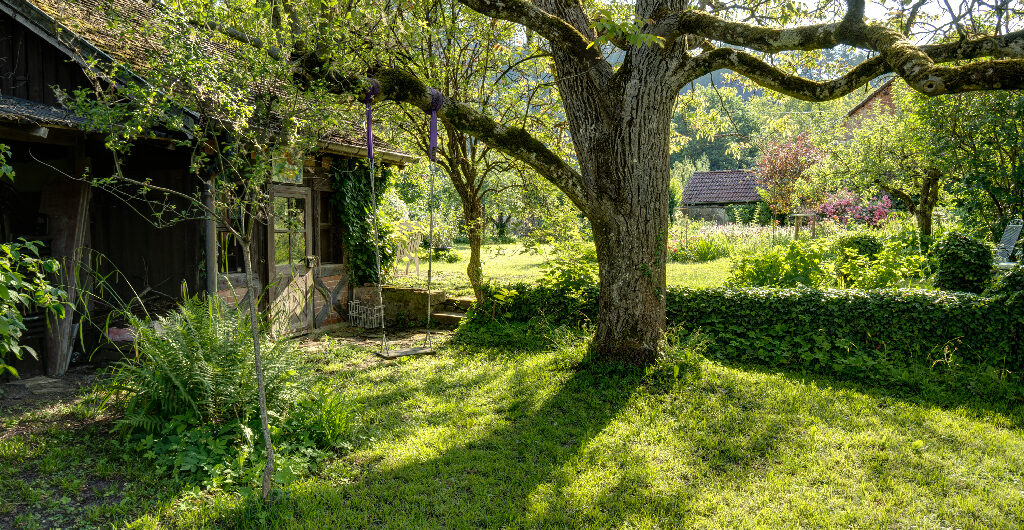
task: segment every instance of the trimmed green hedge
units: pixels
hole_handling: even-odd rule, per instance
[[[749,289],[695,289],[669,290],[668,321],[685,332],[700,329],[714,341],[709,356],[870,381],[915,381],[928,374],[968,367],[1019,373],[1024,366],[1021,343],[1024,319],[1020,303],[1007,303],[1004,298],[989,298],[971,294],[902,289],[883,290]]]
[[[487,283],[484,287],[486,299],[482,306],[475,305],[468,315],[469,321],[493,318],[517,322],[528,322],[536,318],[540,318],[557,325],[582,326],[596,318],[598,307],[598,288],[594,285],[578,286],[574,288],[560,288],[548,285],[537,285],[520,282],[501,286]]]
[[[1006,381],[1019,388],[1024,359],[1024,296],[1007,292],[991,297],[962,293],[904,289],[867,290],[750,288],[722,288],[704,289],[669,288],[667,295],[667,323],[685,334],[699,330],[713,342],[707,353],[708,357],[841,377],[845,379],[916,386],[960,372],[985,373],[987,379]],[[476,311],[474,318],[491,318],[523,322],[540,317],[557,324],[577,325],[597,317],[597,288],[568,293],[552,288],[519,284],[504,292],[501,302],[492,300]]]

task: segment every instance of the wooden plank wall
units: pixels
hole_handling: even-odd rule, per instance
[[[154,226],[152,211],[141,201],[130,199],[126,201],[107,191],[95,190],[92,208],[91,247],[101,253],[118,267],[124,278],[136,290],[150,289],[174,297],[180,297],[182,281],[187,284],[189,295],[202,290],[205,284],[200,281],[200,272],[203,267],[202,220],[188,220],[165,227]],[[197,194],[198,181],[188,174],[188,150],[172,150],[146,143],[136,146],[124,167],[125,173],[141,179],[151,178],[154,184]],[[91,150],[93,171],[96,176],[109,174],[112,170],[106,155],[98,150]],[[122,297],[131,296],[131,292],[125,284],[116,289]],[[177,200],[176,205],[181,209],[185,204]],[[150,198],[160,200],[159,195]]]
[[[79,87],[86,87],[90,86],[80,67],[65,54],[26,29],[20,24],[5,14],[0,13],[0,94],[52,105],[58,104],[56,96],[51,87],[56,86],[69,91]]]

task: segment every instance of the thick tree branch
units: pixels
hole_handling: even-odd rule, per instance
[[[814,50],[833,47],[839,44],[847,44],[860,47],[866,47],[863,31],[864,0],[850,0],[847,13],[842,21],[786,28],[767,28],[762,26],[727,20],[702,11],[688,10],[677,13],[661,13],[664,17],[653,32],[673,41],[683,35],[695,35],[766,53],[797,50]]]
[[[582,177],[560,157],[522,128],[505,126],[466,104],[445,97],[443,105],[437,117],[448,125],[483,142],[495,149],[525,163],[556,185],[582,210],[586,211],[586,205],[593,202],[592,191],[584,187]],[[374,73],[373,78],[380,86],[380,92],[375,101],[386,100],[414,105],[425,112],[429,109],[431,98],[429,87],[410,73],[396,69],[384,69]],[[322,68],[299,61],[295,66],[296,76],[301,83],[318,82],[329,92],[341,95],[363,94],[370,80],[350,75],[332,68]]]
[[[597,46],[593,46],[592,40],[584,35],[570,24],[558,17],[541,9],[528,0],[458,0],[464,5],[484,15],[520,24],[538,33],[551,43],[579,56],[584,59],[595,62],[605,62]]]
[[[814,81],[784,71],[747,52],[729,48],[710,50],[684,63],[676,77],[684,82],[721,68],[729,69],[748,77],[760,86],[806,101],[824,101],[844,96],[879,75],[895,72],[905,79],[911,87],[928,95],[998,89],[1024,89],[1024,59],[985,60],[956,66],[942,66],[938,64],[997,56],[1024,57],[1024,32],[1016,32],[1005,36],[917,47],[897,41],[897,47],[888,53],[866,60],[838,79],[826,81]],[[897,31],[885,30],[888,38],[901,35]]]
[[[879,56],[868,60],[855,67],[842,77],[827,81],[814,81],[792,74],[772,65],[749,53],[731,48],[719,48],[701,54],[685,66],[677,76],[683,83],[719,69],[728,69],[748,77],[760,86],[806,101],[820,102],[838,98],[850,93],[874,78],[891,71],[884,59]]]

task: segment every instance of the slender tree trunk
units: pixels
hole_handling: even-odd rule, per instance
[[[481,257],[484,218],[481,198],[474,193],[464,198],[463,203],[464,215],[471,253],[467,269],[467,274],[473,289],[478,304],[483,304],[484,298]],[[467,203],[465,198],[469,199]]]
[[[920,233],[922,237],[931,237],[932,233],[932,228],[933,212],[938,200],[939,185],[942,177],[942,172],[934,168],[930,168],[922,180],[919,199],[915,214],[918,224]]]
[[[262,478],[262,496],[265,502],[268,498],[271,487],[271,481],[275,466],[274,450],[270,433],[260,345],[256,301],[256,283],[248,240],[240,244],[242,250],[244,263],[243,263],[247,286],[247,297],[251,332],[253,343],[254,366],[256,371],[259,409],[262,431],[267,455],[267,459]]]

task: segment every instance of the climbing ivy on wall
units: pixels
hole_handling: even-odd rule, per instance
[[[376,260],[374,246],[373,221],[373,200],[368,162],[360,159],[335,159],[329,173],[333,192],[331,202],[343,227],[343,237],[351,284],[358,285],[377,282]],[[385,277],[395,261],[393,247],[387,242],[394,227],[382,217],[378,234],[381,256],[381,269]],[[392,169],[386,166],[377,166],[375,180],[376,201],[380,204],[391,181]]]

